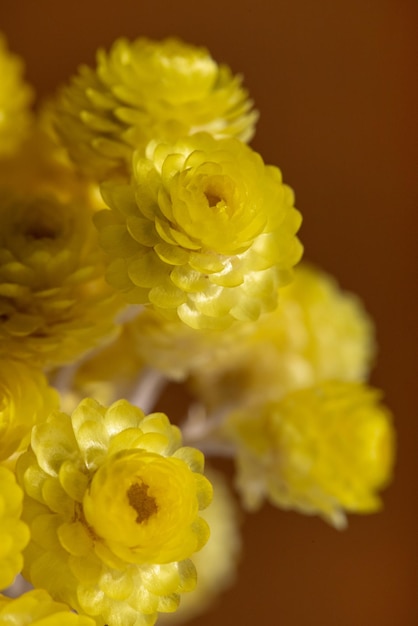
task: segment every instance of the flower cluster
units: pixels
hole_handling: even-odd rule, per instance
[[[381,508],[380,490],[390,481],[394,456],[394,433],[391,415],[367,380],[375,353],[373,324],[357,297],[342,290],[330,275],[301,261],[302,245],[297,237],[302,218],[278,167],[268,164],[248,144],[254,133],[257,114],[239,75],[215,61],[206,49],[171,38],[160,41],[118,39],[108,51],[98,51],[96,68],[85,67],[34,113],[29,109],[32,91],[23,80],[23,64],[0,39],[0,411],[0,589],[0,624],[86,626],[149,626],[182,622],[209,607],[214,597],[234,580],[240,548],[237,508],[224,477],[205,464],[204,456],[230,455],[235,462],[236,484],[243,508],[251,511],[266,499],[278,507],[319,515],[336,528],[344,527],[347,513],[370,513]],[[158,411],[159,396],[167,381],[181,383],[187,415],[182,419],[176,402],[169,416]],[[13,599],[6,588],[14,583],[12,597],[30,585],[35,588]]]

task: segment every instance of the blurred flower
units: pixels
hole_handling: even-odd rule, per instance
[[[175,624],[182,623],[208,610],[209,607],[214,605],[217,595],[228,587],[234,582],[239,554],[241,549],[241,540],[238,525],[238,512],[232,495],[222,474],[212,469],[207,469],[206,474],[213,486],[214,490],[213,500],[210,507],[203,511],[202,516],[208,523],[211,530],[210,538],[205,546],[197,553],[193,559],[199,574],[195,591],[191,593],[183,595],[178,611],[160,616],[158,624]]]
[[[17,483],[14,475],[8,468],[0,466],[0,535],[1,539],[0,544],[0,589],[4,589],[12,584],[16,576],[21,570],[23,566],[23,561],[22,552],[29,540],[29,529],[27,525],[20,520],[22,509],[23,492]],[[0,624],[2,624],[1,615],[0,609]]]
[[[55,128],[77,166],[100,180],[118,171],[123,173],[131,170],[131,159],[134,148],[142,152],[150,139],[172,140],[204,129],[217,137],[234,136],[246,141],[251,139],[257,117],[246,92],[241,86],[241,77],[232,75],[228,66],[216,64],[206,49],[193,46],[172,38],[157,42],[144,38],[139,38],[132,42],[122,39],[116,40],[108,54],[103,50],[98,50],[96,70],[83,66],[70,85],[64,88],[57,99]]]
[[[43,366],[64,363],[78,356],[114,332],[114,317],[121,304],[103,278],[104,266],[103,254],[98,245],[96,231],[92,223],[92,211],[80,199],[70,203],[62,202],[52,196],[29,194],[25,195],[3,188],[0,193],[0,357],[12,353],[16,358],[29,359]]]
[[[96,622],[90,617],[77,615],[73,612],[65,605],[54,601],[45,590],[32,590],[15,599],[0,595],[0,626],[54,626],[59,624],[59,626],[95,626]]]
[[[99,212],[95,220],[100,232],[100,240],[111,260],[107,273],[108,281],[121,291],[128,302],[149,304],[173,319],[179,319],[193,328],[225,328],[237,320],[254,320],[277,305],[277,288],[290,281],[292,268],[301,256],[302,248],[295,234],[301,223],[300,213],[293,207],[293,193],[282,181],[278,168],[265,165],[259,155],[237,139],[217,140],[204,132],[170,145],[154,143],[148,145],[145,159],[137,154],[134,160],[134,185],[107,184],[102,189],[104,198],[110,209]]]
[[[380,392],[358,383],[329,381],[314,387],[293,392],[278,402],[265,404],[256,409],[238,411],[232,414],[226,426],[227,432],[237,444],[238,468],[238,486],[246,506],[250,509],[258,508],[266,496],[273,504],[286,509],[294,509],[307,514],[319,514],[336,527],[341,529],[346,523],[345,512],[370,513],[379,510],[382,502],[376,492],[387,484],[391,476],[394,453],[394,435],[390,413],[380,402]]]
[[[324,380],[333,379],[344,381],[364,381],[368,376],[375,351],[374,330],[372,322],[358,298],[353,294],[341,290],[335,280],[328,274],[307,265],[302,264],[296,268],[294,281],[280,291],[279,304],[274,311],[263,316],[254,323],[243,324],[233,328],[227,335],[211,338],[212,348],[206,346],[207,355],[202,367],[197,364],[199,349],[195,346],[195,368],[191,370],[193,391],[210,407],[236,403],[257,404],[270,400],[274,401],[294,390],[312,386]]]
[[[28,130],[31,120],[31,116],[29,108],[32,98],[32,90],[23,80],[23,63],[19,57],[13,54],[8,51],[4,37],[0,34],[0,74],[1,78],[0,87],[0,156],[10,154],[14,152],[24,138]]]
[[[32,426],[46,419],[50,412],[58,408],[59,400],[57,392],[49,386],[44,374],[33,366],[10,358],[2,358],[0,376],[0,462],[4,462],[17,452],[24,450],[29,445]]]
[[[45,587],[56,599],[64,601],[79,612],[93,616],[99,625],[117,626],[128,623],[137,626],[154,624],[158,613],[177,610],[180,593],[194,588],[196,580],[196,571],[190,557],[206,543],[210,531],[198,512],[209,504],[212,496],[211,484],[203,475],[203,456],[198,450],[182,447],[180,431],[170,423],[165,415],[157,413],[146,416],[137,408],[122,400],[107,409],[93,400],[85,399],[71,415],[53,412],[45,424],[35,428],[32,437],[32,448],[18,460],[18,473],[27,495],[24,504],[24,517],[31,527],[32,537],[25,554],[25,576],[37,587]]]

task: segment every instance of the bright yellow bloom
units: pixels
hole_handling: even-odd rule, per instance
[[[387,484],[391,476],[394,453],[394,435],[391,416],[386,408],[380,404],[380,392],[357,383],[330,381],[317,386],[293,392],[280,401],[233,414],[227,426],[228,431],[237,444],[239,476],[238,484],[246,506],[251,509],[259,506],[265,496],[278,507],[293,509],[309,514],[319,514],[336,527],[341,528],[346,524],[345,512],[370,513],[379,510],[382,502],[376,492]]]
[[[22,451],[29,445],[32,426],[46,419],[50,412],[58,408],[59,404],[59,398],[57,392],[49,386],[47,380],[42,372],[29,364],[8,358],[0,359],[0,462],[9,459],[14,453]]]
[[[60,201],[53,196],[28,194],[23,195],[4,188],[0,194],[0,355],[11,354],[22,359],[28,359],[41,365],[49,365],[67,362],[98,343],[113,332],[115,315],[121,304],[103,278],[104,268],[103,254],[97,243],[97,234],[92,222],[92,211],[79,199],[69,203]]]
[[[217,596],[234,582],[241,545],[237,510],[234,499],[222,474],[209,468],[206,473],[214,488],[213,503],[201,514],[210,526],[211,534],[207,544],[196,555],[193,559],[198,572],[198,578],[196,588],[192,593],[186,594],[182,597],[178,612],[161,615],[158,622],[165,625],[182,623],[208,610]]]
[[[29,540],[29,529],[27,525],[20,520],[22,509],[22,504],[23,494],[22,490],[16,482],[15,476],[10,470],[5,467],[0,466],[0,589],[4,589],[13,583],[15,576],[22,570],[23,564],[22,552]],[[0,626],[3,622],[1,620],[1,609],[0,612]]]
[[[92,618],[85,616],[80,616],[71,611],[66,605],[54,601],[46,591],[38,589],[30,591],[15,599],[0,595],[0,626],[95,626],[95,622]]]
[[[170,423],[164,414],[157,413],[145,416],[141,410],[121,399],[107,409],[93,400],[85,399],[70,416],[59,412],[52,413],[46,423],[34,428],[31,449],[18,460],[18,473],[27,495],[24,504],[24,517],[31,527],[32,537],[25,554],[25,576],[37,587],[46,588],[56,599],[64,601],[79,612],[93,616],[97,624],[142,626],[154,624],[158,612],[176,611],[181,592],[193,589],[196,581],[196,571],[190,557],[206,543],[209,533],[207,524],[198,513],[209,504],[212,494],[211,484],[203,475],[203,455],[197,450],[181,446],[181,432]]]
[[[142,151],[150,139],[172,140],[204,129],[218,137],[235,136],[245,141],[251,139],[257,117],[246,91],[241,87],[241,76],[233,76],[227,66],[217,64],[206,49],[193,46],[172,38],[156,42],[141,37],[132,42],[122,39],[116,40],[108,54],[103,50],[98,50],[96,70],[83,66],[70,85],[64,88],[57,101],[56,129],[77,166],[101,180],[116,171],[128,172],[131,168],[131,158],[134,149]]]
[[[280,170],[272,166],[266,166],[258,154],[236,139],[217,140],[204,132],[172,144],[152,143],[148,145],[145,158],[138,154],[134,159],[134,177],[132,185],[109,184],[102,187],[104,198],[111,210],[105,210],[95,215],[102,245],[112,259],[107,274],[108,281],[121,291],[128,302],[149,304],[173,319],[180,319],[192,328],[225,328],[237,320],[253,320],[276,306],[278,287],[290,281],[292,267],[300,258],[303,249],[295,235],[301,223],[300,213],[293,207],[293,192],[282,183]]]
[[[22,76],[23,72],[23,64],[21,59],[8,51],[4,37],[0,34],[0,150],[0,156],[11,154],[16,150],[26,134],[31,120],[29,106],[32,99],[32,90],[23,80]]]

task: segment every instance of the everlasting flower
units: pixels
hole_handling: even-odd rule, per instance
[[[42,372],[29,364],[8,358],[2,358],[0,376],[0,462],[8,460],[14,453],[24,450],[28,446],[33,425],[46,419],[50,412],[58,408],[59,400],[57,392],[49,386],[47,380]]]
[[[86,616],[80,616],[71,611],[66,605],[54,601],[45,590],[32,590],[15,599],[0,595],[0,626],[95,626],[95,620]]]
[[[300,213],[293,207],[293,192],[282,183],[280,170],[272,166],[266,166],[259,155],[236,139],[217,140],[204,132],[170,145],[150,143],[144,158],[139,153],[134,160],[134,177],[132,185],[110,183],[103,187],[104,198],[110,209],[99,212],[96,217],[101,243],[111,259],[107,274],[108,281],[121,291],[128,302],[149,304],[172,319],[179,319],[193,328],[225,328],[237,320],[254,320],[277,304],[277,288],[290,281],[292,266],[300,259],[302,248],[295,234],[301,223]]]
[[[379,392],[358,383],[329,381],[317,386],[293,392],[279,402],[266,404],[257,410],[239,411],[232,415],[226,429],[237,444],[239,469],[238,484],[247,508],[257,508],[265,497],[278,506],[310,514],[317,513],[339,529],[345,525],[345,512],[370,513],[379,510],[382,502],[376,492],[387,484],[391,476],[394,450],[394,436],[391,417],[387,409],[379,403]]]
[[[44,365],[64,363],[78,356],[113,332],[115,313],[121,307],[113,292],[103,279],[104,266],[103,255],[97,243],[97,235],[92,222],[92,212],[80,199],[70,203],[58,201],[54,196],[23,194],[4,189],[0,192],[0,356],[9,354]]]
[[[205,130],[219,137],[234,136],[246,141],[252,137],[257,116],[251,109],[252,104],[241,84],[241,77],[232,75],[227,66],[217,64],[206,49],[193,46],[171,38],[157,43],[143,37],[131,42],[121,38],[114,43],[109,53],[99,49],[96,70],[83,66],[70,85],[63,89],[57,102],[56,129],[77,166],[101,180],[118,170],[123,172],[130,171],[133,149],[143,151],[150,139],[172,140],[197,131]]]
[[[8,51],[4,38],[0,33],[0,74],[1,78],[0,85],[0,157],[11,154],[17,149],[24,138],[27,132],[31,119],[31,115],[29,110],[29,106],[32,99],[32,90],[23,80],[23,64],[20,58]]]
[[[137,408],[122,400],[107,409],[93,400],[86,399],[70,416],[58,412],[52,413],[45,424],[34,428],[31,449],[18,460],[18,472],[26,493],[24,515],[32,530],[31,541],[25,554],[25,575],[35,586],[46,588],[55,599],[64,601],[79,612],[93,616],[98,626],[119,626],[127,624],[142,626],[154,624],[158,611],[167,612],[176,610],[181,592],[193,589],[196,581],[196,572],[190,557],[205,544],[209,535],[208,526],[198,513],[210,503],[212,492],[211,485],[203,475],[203,455],[196,449],[181,447],[180,431],[170,424],[165,415],[157,413],[146,416]]]
[[[26,524],[20,520],[22,509],[23,492],[17,483],[14,475],[10,470],[5,467],[0,466],[0,589],[4,589],[13,583],[15,576],[21,571],[23,564],[22,552],[29,540],[29,530]],[[3,624],[0,611],[0,624]]]

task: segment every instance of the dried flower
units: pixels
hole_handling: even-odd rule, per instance
[[[302,248],[295,234],[301,223],[300,213],[293,207],[293,192],[282,183],[280,171],[272,166],[266,166],[258,154],[236,139],[217,140],[204,132],[172,144],[150,143],[144,158],[139,153],[134,160],[134,179],[132,185],[110,183],[102,187],[104,198],[110,209],[99,212],[95,220],[100,232],[100,240],[111,260],[107,273],[108,282],[121,291],[128,302],[149,304],[173,319],[179,319],[193,328],[224,328],[236,321],[254,320],[277,305],[277,288],[291,280],[291,269],[301,256]]]
[[[346,524],[345,512],[370,513],[380,509],[381,501],[376,492],[387,484],[391,476],[394,452],[394,435],[390,413],[380,402],[380,393],[362,384],[336,381],[329,381],[319,385],[291,393],[280,401],[232,414],[226,428],[237,444],[238,466],[238,485],[247,507],[251,509],[257,508],[265,497],[280,507],[310,514],[317,513],[339,529]]]
[[[58,412],[52,413],[45,424],[34,428],[32,439],[32,448],[18,460],[18,472],[26,493],[24,516],[31,528],[32,537],[25,554],[25,576],[36,586],[46,588],[54,598],[64,601],[79,612],[93,616],[99,626],[126,624],[140,626],[154,624],[158,611],[167,612],[176,610],[181,592],[193,589],[196,581],[196,572],[190,557],[206,543],[209,533],[207,525],[198,512],[209,504],[212,494],[211,485],[203,475],[203,456],[198,450],[181,447],[180,431],[162,414],[144,415],[141,410],[122,400],[107,408],[88,398],[70,416]]]
[[[80,355],[114,331],[114,318],[121,304],[103,278],[104,266],[103,255],[97,243],[97,235],[92,223],[92,210],[81,201],[63,202],[52,196],[28,194],[22,195],[9,189],[2,189],[0,195],[0,355],[13,354],[16,358],[27,359],[44,366],[64,363]]]
[[[98,50],[96,70],[83,66],[70,85],[63,89],[56,103],[56,130],[77,166],[101,181],[110,174],[130,171],[132,154],[135,149],[143,152],[149,140],[156,139],[173,141],[185,135],[204,130],[218,137],[235,136],[245,141],[252,138],[257,114],[251,110],[252,103],[241,85],[241,77],[232,75],[228,66],[217,64],[206,49],[193,46],[172,38],[157,43],[142,37],[132,42],[122,39],[116,40],[108,54],[103,50]]]

